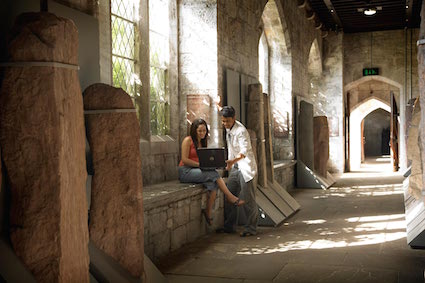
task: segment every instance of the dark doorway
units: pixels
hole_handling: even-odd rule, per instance
[[[390,113],[380,108],[372,112],[364,118],[363,138],[364,152],[364,156],[367,157],[387,155],[390,154],[390,147],[389,143],[390,139]]]

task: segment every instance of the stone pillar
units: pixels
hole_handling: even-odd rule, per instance
[[[134,107],[130,96],[121,89],[102,84],[95,84],[88,87],[84,92],[84,105],[88,140],[92,154],[94,174],[92,180],[90,218],[90,238],[94,245],[112,257],[133,275],[139,277],[143,276],[144,239],[142,181],[141,160],[139,145],[140,139],[140,128]]]
[[[10,67],[4,68],[4,76],[0,96],[0,140],[4,163],[7,171],[11,194],[10,209],[10,238],[16,254],[33,274],[37,282],[89,282],[89,268],[86,187],[85,136],[83,114],[83,104],[76,65],[78,64],[78,32],[73,22],[49,13],[26,13],[17,17],[8,48]]]
[[[265,187],[267,183],[266,156],[265,146],[264,123],[264,100],[263,95],[262,88],[261,84],[250,84],[248,88],[248,93],[247,116],[247,128],[251,129],[256,133],[257,143],[256,147],[257,149],[258,182],[259,185]]]
[[[326,116],[317,116],[313,118],[313,126],[314,148],[314,171],[325,177],[327,176],[327,165],[329,158],[329,130],[327,118]]]

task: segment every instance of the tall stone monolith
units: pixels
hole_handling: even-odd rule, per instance
[[[33,274],[37,282],[89,282],[89,270],[87,208],[85,186],[87,176],[85,158],[85,135],[82,97],[78,77],[78,31],[73,22],[49,13],[26,13],[18,17],[12,30],[8,47],[9,63],[4,69],[4,77],[1,88],[0,99],[0,140],[3,158],[8,177],[11,195],[10,202],[10,237],[15,253]]]
[[[314,170],[322,176],[327,177],[327,165],[329,158],[329,130],[327,118],[326,116],[317,116],[313,118],[313,129],[314,151]]]
[[[266,156],[265,138],[264,125],[264,99],[262,89],[262,85],[258,83],[259,84],[250,84],[248,87],[248,93],[247,116],[247,128],[251,129],[256,133],[257,143],[256,147],[257,149],[258,183],[259,185],[265,187],[267,186],[267,179]]]
[[[138,121],[132,101],[129,95],[121,89],[102,84],[95,84],[88,87],[84,92],[84,105],[88,139],[92,155],[94,173],[92,181],[90,217],[90,239],[96,246],[118,262],[134,276],[141,277],[143,273],[144,241],[142,179],[141,158],[139,146],[140,140],[140,130]]]

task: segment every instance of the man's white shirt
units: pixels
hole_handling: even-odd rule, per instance
[[[226,139],[228,150],[228,160],[233,159],[240,153],[246,157],[236,163],[242,174],[246,183],[253,179],[257,172],[257,167],[254,154],[252,149],[250,137],[248,132],[244,125],[238,121],[235,121],[235,123],[231,129],[226,129]]]

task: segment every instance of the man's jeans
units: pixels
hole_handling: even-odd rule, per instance
[[[255,191],[254,184],[253,180],[246,183],[241,172],[237,167],[233,167],[229,172],[229,176],[227,182],[227,186],[230,191],[241,199],[245,201],[245,204],[241,205],[239,209],[243,209],[247,220],[243,230],[256,235],[256,231],[258,219],[258,207],[255,198]],[[230,203],[226,201],[224,205],[224,211],[225,217],[224,224],[224,228],[229,231],[234,229],[234,224],[236,223],[237,213],[237,207]]]

